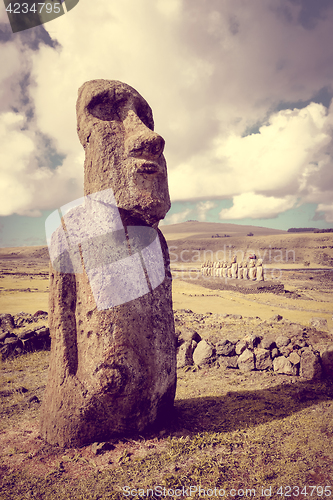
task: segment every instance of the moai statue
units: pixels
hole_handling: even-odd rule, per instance
[[[207,276],[208,272],[208,261],[206,261],[204,267],[204,276]]]
[[[234,256],[231,262],[231,277],[234,279],[238,278],[237,277],[238,266],[237,261],[235,256]]]
[[[246,261],[244,261],[243,264],[243,279],[246,280],[248,279],[248,265]]]
[[[237,278],[239,279],[243,279],[243,264],[241,261],[238,266]]]
[[[50,444],[65,447],[85,445],[123,435],[135,435],[169,414],[173,406],[176,384],[176,350],[168,249],[165,239],[157,227],[170,208],[166,163],[163,155],[164,141],[155,131],[151,108],[138,92],[122,82],[105,80],[94,80],[85,83],[79,90],[77,105],[78,136],[85,151],[84,178],[84,198],[63,207],[61,222],[57,210],[53,215],[54,231],[50,237],[50,280],[49,323],[52,341],[48,381],[41,408],[40,434]]]
[[[256,273],[256,277],[257,281],[264,281],[263,266],[262,267],[263,261],[262,259],[258,259],[257,264]]]
[[[218,265],[217,275],[220,279],[222,276],[222,264],[219,260]]]
[[[227,265],[227,276],[228,278],[232,278],[232,265],[233,264],[229,263]]]
[[[256,272],[255,261],[254,259],[250,259],[248,264],[249,272],[248,270],[248,275],[250,280],[255,280],[256,278]]]
[[[227,272],[227,263],[225,262],[223,262],[223,277],[226,278],[228,277]]]

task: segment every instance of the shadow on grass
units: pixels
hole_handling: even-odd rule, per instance
[[[261,390],[249,391],[249,390],[229,392],[224,396],[218,397],[201,397],[176,401],[173,418],[163,427],[167,433],[174,433],[181,430],[184,435],[189,435],[200,432],[231,432],[271,422],[271,421],[285,418],[304,409],[325,401],[331,401],[333,397],[333,384],[329,382],[299,382],[291,384],[285,384]]]

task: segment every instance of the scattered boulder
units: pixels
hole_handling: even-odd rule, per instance
[[[198,366],[202,366],[208,364],[209,364],[213,361],[215,353],[215,349],[213,345],[205,340],[201,340],[197,345],[193,353],[193,362]]]
[[[273,365],[274,371],[281,374],[292,375],[296,375],[297,373],[296,369],[292,364],[286,357],[282,356],[277,356],[273,361]]]
[[[241,372],[247,372],[251,371],[255,369],[255,363],[254,356],[253,352],[248,349],[245,349],[239,357],[238,360],[238,366]]]
[[[248,349],[252,350],[258,346],[260,344],[261,340],[262,337],[255,335],[249,334],[251,335],[248,335],[243,339],[246,343]]]
[[[293,347],[291,343],[290,343],[286,346],[280,347],[279,352],[280,350],[280,354],[286,357],[288,357],[293,350]]]
[[[237,369],[238,367],[238,356],[236,355],[234,356],[229,356],[227,357],[221,356],[218,358],[218,362],[220,367]]]
[[[20,313],[15,314],[13,318],[14,320],[15,327],[19,328],[31,323],[35,322],[33,321],[38,321],[39,318],[34,318],[32,314],[24,312],[20,312]]]
[[[279,356],[280,355],[279,351],[276,347],[272,349],[271,352],[271,356],[272,360]]]
[[[304,348],[301,355],[300,370],[300,376],[308,380],[316,380],[320,378],[322,374],[322,369],[319,355],[309,348]]]
[[[38,350],[49,350],[51,345],[50,332],[48,327],[42,326],[36,328],[17,332],[16,334],[8,331],[4,334],[0,336],[0,358],[4,360],[11,356],[13,356],[27,352]]]
[[[34,330],[28,330],[26,331],[22,331],[17,334],[18,338],[22,340],[25,340],[30,338],[36,335]]]
[[[273,367],[273,363],[270,355],[270,351],[267,349],[260,348],[256,348],[254,351],[255,359],[255,366],[257,370],[267,370],[272,368]]]
[[[0,342],[4,342],[6,338],[13,336],[13,335],[10,331],[6,330],[4,332],[3,330],[1,334],[0,332]]]
[[[333,345],[331,344],[325,346],[321,348],[320,353],[321,355],[322,367],[324,374],[327,378],[333,379]]]
[[[298,365],[299,364],[301,359],[297,352],[293,351],[294,352],[291,352],[288,358],[290,362],[294,365]]]
[[[224,339],[216,343],[216,354],[219,356],[234,356],[235,354],[235,344],[228,340],[228,339]]]
[[[33,315],[35,317],[43,316],[47,316],[48,314],[48,312],[40,310],[36,311]]]
[[[193,353],[198,343],[193,340],[188,340],[181,345],[178,350],[177,357],[177,367],[178,369],[187,366],[193,365]]]
[[[291,342],[289,337],[288,337],[284,335],[279,335],[276,339],[275,341],[277,348],[281,349],[279,348],[286,346]]]
[[[14,320],[12,315],[10,314],[0,314],[0,325],[3,330],[12,330],[14,327]]]
[[[49,328],[47,327],[41,327],[35,330],[35,332],[37,337],[40,338],[48,337],[50,333]]]
[[[201,337],[194,329],[190,328],[184,328],[180,330],[175,334],[179,333],[178,334],[177,337],[177,345],[179,346],[185,342],[194,340],[197,344],[201,341]]]
[[[260,343],[260,348],[264,349],[268,349],[270,350],[276,347],[275,338],[276,337],[270,336],[266,336],[268,337],[263,337],[263,338]]]
[[[16,344],[18,343],[18,339],[15,335],[14,337],[8,337],[4,340],[4,344]]]
[[[304,338],[300,337],[295,337],[291,339],[294,350],[295,349],[300,349],[307,346],[308,345]]]
[[[247,342],[243,340],[241,340],[237,342],[235,350],[237,355],[241,355],[245,350],[247,347]]]

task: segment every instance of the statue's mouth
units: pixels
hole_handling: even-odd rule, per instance
[[[159,165],[153,162],[145,162],[137,169],[137,173],[142,174],[154,174],[159,172],[160,170],[160,169]]]

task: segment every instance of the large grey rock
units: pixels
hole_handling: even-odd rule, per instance
[[[265,349],[270,349],[270,350],[276,347],[275,338],[274,336],[268,335],[261,340],[260,344],[260,348]]]
[[[323,371],[325,376],[328,378],[333,379],[333,344],[325,346],[324,346],[320,349],[320,353],[321,357]]]
[[[177,355],[177,367],[178,369],[187,366],[193,365],[193,353],[198,343],[192,340],[190,340],[185,342],[179,347]]]
[[[248,349],[252,350],[257,347],[260,343],[261,341],[261,337],[257,335],[250,334],[246,336],[245,336],[243,340],[246,342]]]
[[[294,367],[290,361],[286,358],[283,356],[278,356],[280,357],[276,357],[273,361],[273,365],[274,371],[280,374],[292,375],[296,375],[297,373],[296,367]]]
[[[294,352],[291,352],[288,358],[290,362],[294,365],[298,365],[299,364],[301,359],[297,352],[293,351]]]
[[[40,416],[40,435],[51,444],[63,446],[80,446],[122,435],[129,435],[140,432],[163,417],[167,418],[173,406],[176,384],[176,347],[167,243],[157,226],[170,208],[166,164],[163,154],[164,141],[154,130],[152,112],[146,101],[132,88],[120,82],[105,80],[94,80],[84,84],[79,90],[77,105],[78,136],[85,151],[84,180],[84,200],[61,208],[63,216],[51,238],[51,254],[49,312],[49,325],[52,342],[48,383],[44,396]]]
[[[231,342],[227,339],[224,339],[216,343],[216,354],[219,356],[231,356],[235,355],[235,344]]]
[[[238,357],[237,355],[235,356],[220,356],[218,359],[219,366],[225,368],[231,368],[235,369],[238,368]]]
[[[247,372],[255,369],[255,361],[253,352],[246,348],[238,358],[238,365],[239,369],[243,372]]]
[[[201,340],[196,347],[193,353],[193,359],[194,363],[198,366],[201,366],[209,364],[213,361],[215,353],[215,349],[213,345],[205,340]]]
[[[177,335],[177,341],[178,345],[180,345],[185,342],[188,341],[194,341],[197,343],[201,341],[201,337],[194,329],[190,328],[181,328],[179,335]]]
[[[25,330],[27,331],[22,331],[17,334],[18,338],[22,340],[25,340],[30,338],[36,335],[34,330]]]
[[[285,335],[278,335],[280,336],[276,337],[276,340],[275,340],[277,348],[279,348],[287,346],[291,342],[289,337],[288,337]]]
[[[322,369],[319,355],[313,351],[309,348],[304,348],[301,353],[300,372],[300,376],[308,380],[315,380],[320,378],[322,374]]]
[[[247,346],[247,342],[245,340],[241,340],[237,342],[235,350],[237,355],[239,355],[243,353],[246,350]]]
[[[255,366],[257,370],[267,370],[272,368],[273,364],[272,360],[270,356],[270,351],[267,349],[260,348],[256,348],[254,351],[255,359]]]
[[[6,330],[1,330],[0,333],[0,341],[1,343],[5,341],[6,338],[13,336],[13,335],[10,331]]]
[[[293,351],[293,347],[291,343],[290,343],[286,346],[284,346],[279,348],[280,354],[286,357],[290,357],[289,356]]]
[[[10,330],[14,328],[14,320],[12,315],[10,314],[0,314],[0,325],[3,330]]]

